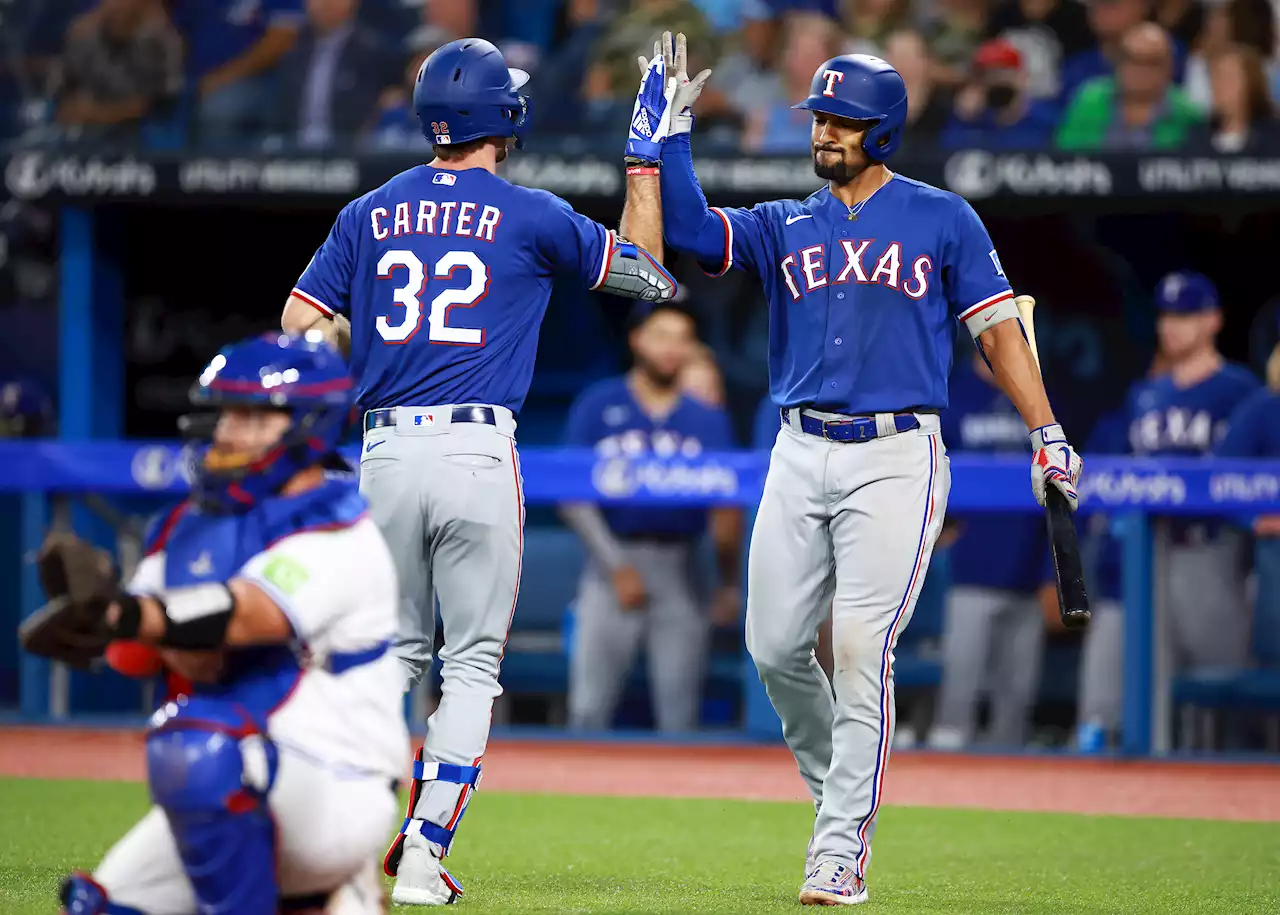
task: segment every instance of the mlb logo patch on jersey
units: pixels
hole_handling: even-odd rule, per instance
[[[452,186],[456,184],[456,175],[449,173],[438,173],[432,178],[432,184]]]
[[[434,419],[433,414],[427,413],[414,414],[414,426],[425,426],[429,427],[434,425]]]

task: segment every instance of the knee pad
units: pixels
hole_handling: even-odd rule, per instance
[[[139,910],[111,902],[106,890],[89,875],[81,872],[76,872],[65,878],[60,887],[59,897],[64,915],[147,915]]]
[[[441,763],[424,763],[421,747],[416,754],[409,800],[405,819],[384,860],[383,869],[387,876],[395,876],[401,855],[405,836],[418,833],[429,841],[440,846],[442,857],[448,854],[454,835],[474,790],[478,789],[481,773],[481,766],[463,766]],[[448,824],[442,826],[413,816],[425,784],[432,781],[438,781],[462,785],[463,790],[455,812]]]
[[[146,738],[148,781],[153,801],[164,810],[183,866],[202,912],[242,915],[276,915],[278,894],[275,827],[266,799],[276,774],[277,756],[274,745],[233,709],[218,701],[192,697],[180,713],[159,724]]]

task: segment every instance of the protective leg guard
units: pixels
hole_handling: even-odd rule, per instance
[[[400,831],[393,841],[384,859],[383,870],[387,876],[397,876],[406,836],[419,835],[440,848],[440,859],[447,855],[455,833],[473,792],[479,788],[482,766],[463,766],[441,763],[424,763],[423,751],[420,747],[415,757],[412,782],[406,816]],[[446,827],[413,816],[425,782],[442,781],[464,786],[458,809]],[[458,896],[463,894],[462,886],[441,866],[441,876],[447,886]]]
[[[111,902],[105,889],[89,875],[82,872],[75,872],[63,879],[59,894],[63,915],[147,915],[138,909],[124,906]]]
[[[148,779],[153,801],[164,810],[180,857],[202,913],[220,915],[276,915],[279,892],[276,868],[275,823],[265,800],[276,774],[277,758],[275,747],[241,716],[221,702],[203,702],[195,696],[187,703],[191,714],[152,731],[147,740]]]

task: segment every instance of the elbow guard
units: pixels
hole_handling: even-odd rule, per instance
[[[611,246],[606,262],[602,279],[593,289],[627,298],[649,301],[666,301],[675,297],[678,287],[675,278],[646,251],[619,235],[611,234]]]
[[[150,597],[159,604],[165,617],[165,631],[158,644],[163,647],[187,650],[214,650],[223,647],[229,624],[235,610],[235,598],[226,584],[219,582],[172,589]],[[132,638],[137,635],[141,619],[141,608],[138,598],[131,595],[122,595],[119,599],[121,615],[114,634],[119,638]]]

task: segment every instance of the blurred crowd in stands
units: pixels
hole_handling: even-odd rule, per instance
[[[838,53],[869,53],[887,58],[905,76],[911,101],[906,147],[1092,150],[1183,150],[1224,154],[1280,151],[1275,105],[1280,86],[1273,0],[0,0],[0,135],[33,143],[84,141],[136,143],[151,147],[426,149],[408,99],[419,62],[443,41],[478,34],[497,42],[512,65],[532,72],[533,130],[545,146],[570,144],[607,153],[624,132],[636,84],[634,61],[664,28],[688,34],[692,69],[711,66],[716,71],[699,104],[700,144],[772,155],[808,149],[809,119],[789,106],[804,95],[816,66]]]

